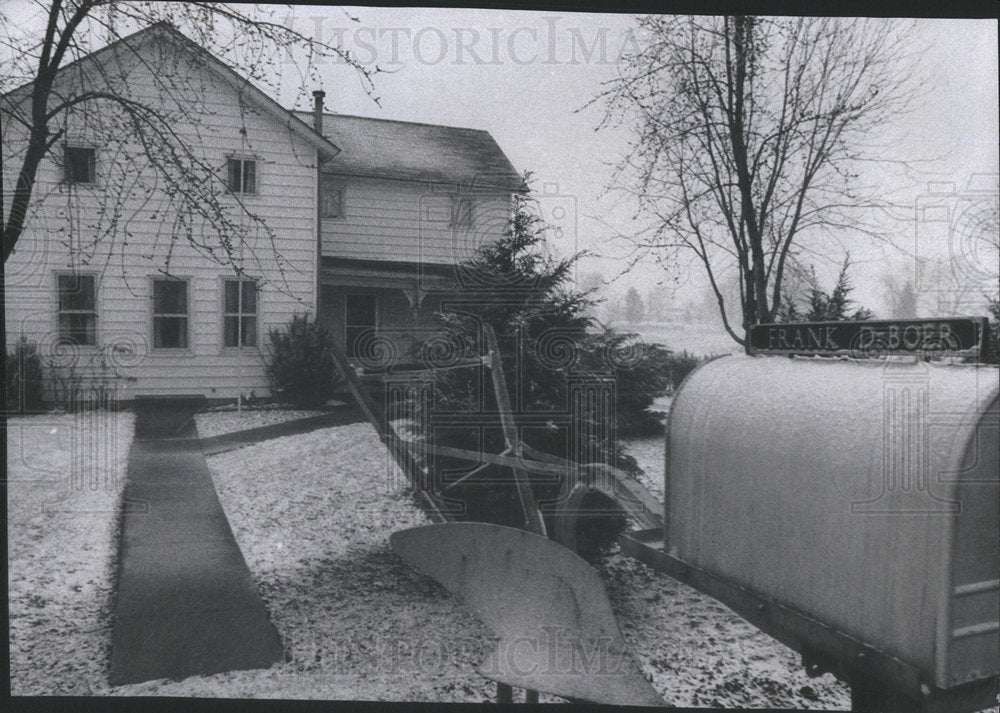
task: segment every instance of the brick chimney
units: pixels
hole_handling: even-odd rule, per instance
[[[314,128],[319,135],[323,135],[323,117],[325,92],[322,90],[313,90],[314,102]]]

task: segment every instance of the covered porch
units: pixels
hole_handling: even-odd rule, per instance
[[[318,323],[328,329],[334,340],[353,364],[367,372],[380,372],[417,367],[421,364],[420,345],[439,331],[434,318],[444,298],[455,292],[454,266],[370,261],[323,257],[319,272],[319,286]]]

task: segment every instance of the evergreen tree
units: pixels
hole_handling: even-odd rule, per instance
[[[806,321],[810,322],[833,321],[860,321],[872,319],[874,315],[870,309],[862,307],[852,310],[854,301],[849,297],[854,288],[849,279],[850,257],[848,254],[843,263],[834,288],[829,294],[820,288],[813,272],[808,297],[808,309],[803,313],[798,309],[794,296],[788,296],[777,316],[777,321],[784,322]]]
[[[626,320],[631,324],[637,324],[641,322],[645,313],[645,307],[642,298],[634,286],[627,290],[625,301],[625,308]]]
[[[496,334],[510,396],[523,441],[534,448],[577,462],[604,462],[635,473],[636,462],[617,445],[617,434],[662,431],[662,415],[649,410],[654,399],[670,388],[670,353],[663,346],[641,342],[633,335],[600,328],[591,316],[594,300],[572,287],[571,272],[579,254],[559,260],[545,254],[541,220],[530,211],[528,201],[519,197],[505,237],[480,249],[475,257],[460,267],[471,288],[460,295],[461,311],[440,313],[443,335],[455,358],[473,359],[486,352],[481,323],[491,324]],[[476,368],[439,371],[435,384],[434,418],[439,422],[444,414],[452,414],[457,425],[433,428],[426,436],[443,445],[496,454],[506,449],[490,377]],[[479,474],[449,489],[445,494],[464,503],[466,519],[518,526],[524,521],[520,503],[509,469],[489,466]],[[625,521],[617,507],[595,494],[591,505],[609,515],[601,524],[591,523],[593,537],[591,551],[610,543]],[[532,487],[546,517],[552,514],[556,500],[573,483],[550,475],[532,474]],[[578,400],[580,384],[587,390],[592,385],[613,385],[615,401]],[[475,467],[464,461],[438,458],[438,472],[463,473]],[[469,425],[470,415],[475,413],[476,425]]]

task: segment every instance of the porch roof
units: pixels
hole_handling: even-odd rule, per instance
[[[445,289],[455,284],[455,270],[454,266],[425,263],[421,264],[398,262],[333,258],[323,256],[318,277],[321,285],[376,288],[408,289],[432,287],[436,289]]]

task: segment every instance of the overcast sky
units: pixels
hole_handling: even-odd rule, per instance
[[[335,8],[303,5],[292,20],[298,29],[322,41],[339,42],[363,63],[385,69],[374,78],[380,106],[367,95],[353,70],[344,65],[326,64],[319,70],[329,110],[359,115],[488,129],[519,171],[532,170],[546,217],[560,225],[563,235],[555,241],[564,253],[583,247],[601,253],[604,259],[587,261],[580,272],[598,269],[609,277],[625,266],[626,245],[609,238],[629,231],[631,207],[619,195],[602,195],[613,164],[623,156],[631,132],[620,126],[594,131],[603,116],[603,105],[586,106],[618,69],[621,53],[632,48],[633,15],[467,9]],[[953,182],[961,194],[972,175],[998,173],[998,118],[997,23],[993,20],[925,20],[917,20],[912,40],[922,59],[919,76],[925,93],[913,113],[886,127],[879,139],[900,158],[921,160],[924,173],[880,179],[887,194],[904,202],[918,200],[931,181]],[[853,257],[858,298],[880,311],[882,273],[888,269],[905,270],[912,262],[905,256],[917,247],[919,226],[911,222],[898,224],[900,250],[877,246],[858,236],[844,235]],[[301,90],[310,101],[312,86],[302,87],[299,72],[282,62],[283,95],[277,98],[288,107]],[[641,264],[616,284],[619,290],[631,283],[647,287],[664,278],[661,267]],[[15,20],[33,6],[24,0],[1,0],[8,15]],[[829,264],[816,264],[821,278],[832,280],[841,255],[833,250]],[[703,290],[704,280],[699,270],[692,270],[686,291]],[[938,240],[931,248],[946,251],[947,240]]]

